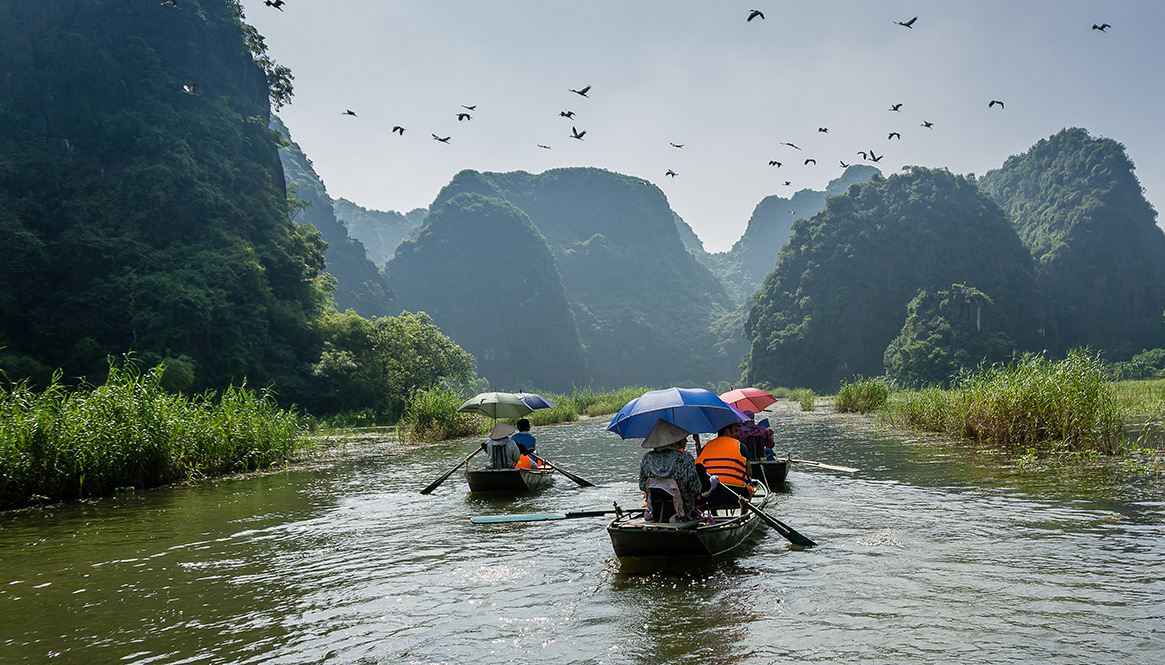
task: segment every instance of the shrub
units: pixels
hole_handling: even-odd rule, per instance
[[[890,392],[890,387],[884,379],[879,378],[867,379],[859,377],[851,382],[844,383],[838,391],[834,407],[839,412],[871,413],[881,407],[887,402]]]
[[[811,389],[803,388],[798,388],[791,391],[789,399],[800,404],[802,411],[810,411],[814,410],[817,395]]]

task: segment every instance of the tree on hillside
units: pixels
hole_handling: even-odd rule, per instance
[[[1015,350],[1014,345],[1003,332],[993,331],[991,316],[994,303],[988,296],[977,289],[954,283],[947,289],[936,292],[925,288],[908,304],[906,321],[900,333],[888,346],[884,354],[884,361],[887,373],[901,384],[916,387],[931,385],[947,386],[958,373],[984,363],[990,364],[1007,360]]]
[[[1081,345],[1105,352],[1110,359],[1125,360],[1141,349],[1165,346],[1165,328],[1160,315],[1165,306],[1165,234],[1156,223],[1156,212],[1145,198],[1123,146],[1112,139],[1093,138],[1084,130],[1072,127],[1039,142],[1026,153],[1009,158],[1003,167],[981,177],[980,185],[1009,212],[1021,239],[1032,253],[1048,316],[1047,337],[1049,350],[1059,355]]]
[[[924,288],[961,283],[992,295],[997,306],[993,318],[999,329],[1020,344],[1033,343],[1036,325],[1030,309],[1035,290],[1031,259],[1002,210],[968,179],[948,172],[914,167],[910,171],[852,186],[845,195],[830,198],[824,210],[811,220],[799,220],[774,269],[756,295],[744,330],[752,345],[745,363],[744,382],[806,387],[826,393],[853,375],[874,376],[882,373],[885,349],[904,327],[908,303]]]

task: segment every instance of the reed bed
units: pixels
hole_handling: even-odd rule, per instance
[[[858,378],[852,381],[844,383],[838,391],[834,403],[834,409],[839,412],[861,413],[866,414],[871,413],[882,407],[888,401],[891,390],[890,386],[884,379],[878,378],[872,379]]]
[[[61,384],[59,373],[45,390],[36,392],[22,382],[0,392],[0,509],[40,502],[92,497],[128,488],[140,489],[184,480],[259,469],[288,458],[308,445],[297,414],[279,409],[270,396],[241,387],[190,397],[168,393],[161,387],[162,367],[141,374],[133,367],[112,367],[104,385],[71,390]]]
[[[1126,439],[1124,422],[1116,391],[1107,379],[1103,361],[1082,351],[1073,351],[1063,360],[1053,361],[1041,356],[1027,356],[1008,365],[981,369],[962,378],[949,390],[934,388],[894,393],[879,415],[886,424],[942,433],[1010,451],[1065,452],[1114,454],[1120,451]]]
[[[791,401],[798,403],[803,411],[810,411],[814,410],[818,396],[813,390],[806,388],[798,388],[791,391],[788,398]]]

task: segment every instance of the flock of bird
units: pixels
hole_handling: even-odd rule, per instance
[[[567,138],[583,141],[588,133],[586,129],[578,130],[575,110],[563,110],[557,115],[572,122]],[[860,156],[861,160],[877,164],[886,156],[871,149],[854,151],[855,156]],[[472,121],[477,105],[462,105],[462,109],[454,113],[458,122]],[[592,86],[588,85],[578,88],[566,88],[571,93],[589,99]],[[920,17],[915,16],[905,21],[893,21],[894,25],[913,30]],[[755,20],[765,20],[762,10],[752,9],[747,12],[746,22],[751,23]],[[263,0],[266,6],[283,11],[283,6],[288,3],[284,0]],[[442,136],[431,132],[431,140],[450,145],[454,136]],[[998,107],[1001,111],[1006,108],[1003,100],[993,99],[987,103],[988,110]],[[767,161],[769,167],[780,168],[784,166],[783,158],[772,158]],[[1090,26],[1093,30],[1105,33],[1112,26],[1106,22]],[[902,141],[902,134],[897,131],[889,131],[886,141]],[[901,113],[904,105],[901,101],[889,105],[888,112]],[[197,86],[191,83],[183,86],[183,92],[197,96]],[[403,138],[406,130],[402,125],[394,125],[390,132]],[[178,0],[162,0],[159,4],[180,10]],[[805,167],[818,165],[815,157],[806,157],[801,162]],[[935,123],[923,118],[920,127],[930,130],[935,129]],[[780,142],[782,146],[799,151],[803,149],[792,142]],[[674,178],[680,174],[671,168],[667,168],[663,176]],[[347,108],[341,115],[359,117],[355,111]],[[685,144],[668,141],[671,148],[682,149]],[[552,146],[537,142],[536,148],[550,150]],[[844,160],[839,160],[840,168],[845,169],[852,165]],[[818,127],[817,133],[829,134],[829,127]],[[792,186],[791,180],[782,180],[783,186]]]

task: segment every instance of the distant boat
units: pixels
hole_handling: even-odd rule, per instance
[[[540,490],[549,485],[553,479],[554,469],[549,468],[535,469],[519,469],[515,468],[505,469],[481,468],[466,471],[466,477],[471,492],[499,492],[522,493]]]

